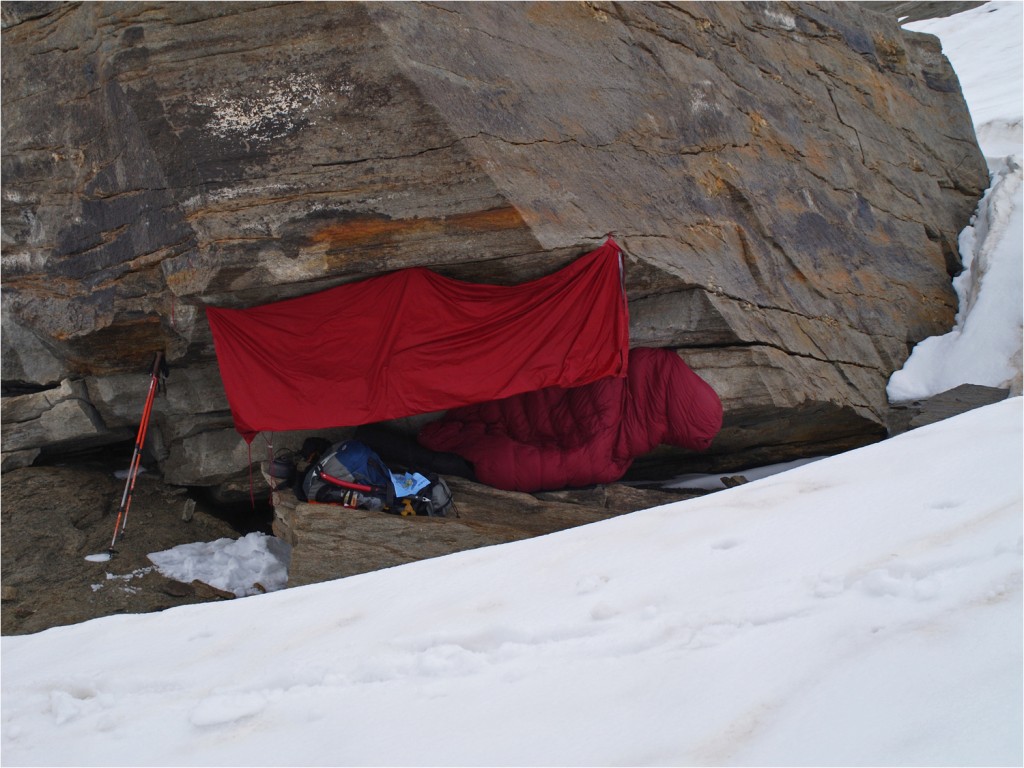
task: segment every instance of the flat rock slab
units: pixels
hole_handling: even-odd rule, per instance
[[[970,410],[1004,400],[1009,394],[1010,390],[973,384],[964,384],[931,397],[892,404],[888,420],[890,433],[894,435],[943,420]]]
[[[289,490],[275,494],[275,533],[293,545],[288,587],[320,582],[471,549],[525,539],[602,520],[700,494],[682,491],[674,492],[639,489],[617,484],[582,490],[533,495],[499,490],[458,478],[447,478],[457,505],[458,518],[409,517],[325,504],[300,503]]]

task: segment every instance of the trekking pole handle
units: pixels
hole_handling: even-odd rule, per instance
[[[167,376],[167,365],[164,356],[163,350],[156,352],[153,364],[152,374],[153,378],[162,375],[165,377]]]

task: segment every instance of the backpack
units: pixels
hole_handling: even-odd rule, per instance
[[[307,472],[302,485],[303,493],[308,501],[327,503],[336,503],[351,507],[362,506],[372,509],[385,509],[394,506],[394,489],[388,468],[374,451],[363,443],[355,440],[347,440],[332,446]]]
[[[423,475],[430,483],[413,494],[398,498],[390,470],[373,450],[359,440],[347,440],[332,446],[308,469],[302,482],[296,484],[296,494],[301,501],[339,504],[352,508],[359,507],[405,515],[457,517],[458,513],[453,500],[453,495],[445,480],[434,472]]]

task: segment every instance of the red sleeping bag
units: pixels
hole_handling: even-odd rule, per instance
[[[664,443],[696,450],[706,450],[721,427],[723,412],[719,396],[670,349],[637,348],[630,351],[627,377],[609,377],[575,388],[550,387],[502,399],[449,410],[442,418],[421,428],[418,441],[430,450],[457,453],[473,464],[478,480],[497,488],[530,492],[613,482],[621,478],[635,458]]]

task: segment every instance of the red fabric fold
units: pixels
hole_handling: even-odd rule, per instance
[[[412,268],[298,298],[245,309],[206,308],[224,386],[237,430],[249,441],[260,431],[306,430],[353,426],[491,400],[555,385],[573,387],[605,377],[626,375],[628,348],[628,312],[623,287],[620,249],[610,237],[605,244],[553,274],[515,286],[475,284],[444,277],[425,268]]]
[[[574,388],[552,387],[490,402],[449,410],[443,417],[424,426],[418,436],[420,444],[432,450],[459,454],[473,465],[477,479],[491,486],[507,490],[535,492],[619,481],[635,459],[663,443],[698,451],[708,449],[722,426],[723,406],[716,392],[671,349],[636,348],[631,351],[627,378],[608,378]]]

